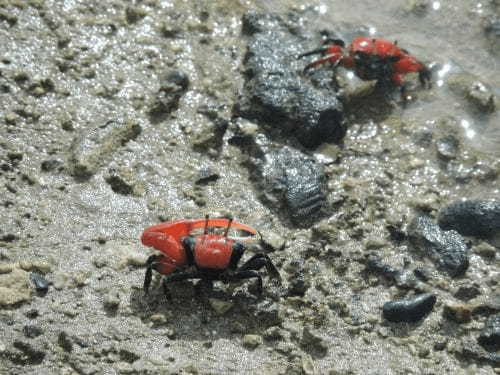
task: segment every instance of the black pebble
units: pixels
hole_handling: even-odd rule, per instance
[[[424,318],[427,314],[431,312],[436,301],[436,296],[430,293],[426,293],[418,295],[412,297],[388,302],[383,305],[383,314],[384,318],[391,322],[416,322]]]
[[[37,291],[38,292],[43,293],[47,293],[49,287],[49,283],[42,275],[38,273],[33,272],[30,274],[30,278],[34,284]]]

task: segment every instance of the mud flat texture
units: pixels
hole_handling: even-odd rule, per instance
[[[64,1],[15,0],[0,2],[0,341],[0,373],[16,375],[55,374],[326,374],[330,375],[393,374],[499,374],[500,259],[498,229],[500,115],[499,32],[500,6],[497,1],[363,1],[355,3],[332,1],[196,1]],[[283,281],[280,286],[262,270],[265,291],[258,297],[254,280],[228,284],[216,282],[213,290],[190,281],[170,284],[171,300],[166,300],[156,274],[148,296],[142,289],[149,249],[138,241],[145,227],[169,220],[201,218],[208,214],[214,217],[230,216],[260,231],[242,261],[261,251],[269,256],[278,269]],[[432,89],[419,88],[418,77],[407,75],[409,101],[402,103],[398,91],[358,79],[347,69],[325,66],[303,73],[314,57],[297,58],[301,53],[318,48],[329,38],[349,41],[358,34],[393,40],[429,66],[434,75]]]

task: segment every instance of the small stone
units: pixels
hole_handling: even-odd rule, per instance
[[[458,304],[450,302],[446,302],[443,308],[443,316],[458,323],[466,323],[471,320],[472,310],[472,306],[465,304]]]
[[[31,289],[29,283],[29,276],[28,272],[14,267],[10,273],[0,274],[0,306],[11,306],[19,303],[28,301],[31,297]]]
[[[183,368],[183,373],[194,375],[198,375],[199,373],[199,371],[197,367],[193,364],[189,364]]]
[[[0,274],[7,274],[12,272],[15,268],[15,264],[0,264]]]
[[[129,245],[111,245],[105,249],[103,253],[109,256],[109,259],[113,259],[112,263],[110,264],[112,268],[118,271],[122,270],[128,266],[145,266],[148,255],[144,252],[140,252],[135,246]]]
[[[243,345],[248,348],[253,349],[262,344],[263,342],[262,336],[258,335],[250,334],[248,334],[243,337]]]
[[[429,8],[430,2],[429,0],[407,0],[406,6],[405,7],[407,12],[412,13],[418,16],[424,16],[427,12]]]
[[[497,105],[497,101],[495,96],[490,88],[486,87],[483,83],[479,81],[475,81],[468,89],[467,93],[467,97],[471,103],[472,103],[480,110],[484,113],[485,112],[490,113],[495,112]]]
[[[258,133],[259,127],[258,125],[252,122],[242,119],[238,122],[239,129],[241,132],[243,136],[251,137],[255,137]]]
[[[312,331],[309,327],[304,327],[302,335],[301,344],[302,348],[313,355],[317,357],[325,357],[328,351],[328,346],[325,340],[316,333]]]
[[[269,328],[264,332],[264,338],[267,340],[272,341],[283,340],[285,336],[285,334],[284,330],[278,327],[274,326]]]
[[[383,248],[388,246],[388,243],[384,238],[380,237],[371,237],[367,239],[366,239],[364,243],[365,249],[370,250],[374,250]]]
[[[235,304],[231,301],[226,301],[219,299],[213,298],[209,298],[209,303],[212,308],[218,315],[222,315],[229,311],[234,305]]]
[[[31,366],[32,365],[38,364],[42,363],[46,355],[45,351],[42,350],[39,346],[40,344],[35,341],[28,342],[20,340],[15,340],[13,343],[13,347],[22,352],[25,357],[25,360],[29,362]]]
[[[61,348],[63,348],[63,350],[67,352],[71,352],[73,349],[73,344],[72,340],[69,336],[65,331],[61,331],[58,336],[58,343]]]
[[[209,167],[204,167],[198,171],[197,175],[195,178],[195,184],[202,185],[206,185],[212,182],[216,181],[220,178],[220,174]]]
[[[166,73],[160,78],[160,88],[151,102],[149,112],[150,120],[154,123],[160,122],[166,119],[168,115],[178,108],[180,99],[185,93],[189,86],[189,78],[187,74],[181,71],[174,70]]]
[[[58,169],[63,167],[63,163],[61,160],[57,159],[47,159],[49,160],[44,160],[41,164],[40,168],[43,172],[47,172],[54,171]]]
[[[91,277],[91,272],[92,271],[88,270],[81,269],[72,274],[72,279],[71,279],[73,288],[74,287],[78,287],[78,288],[86,286],[89,282],[89,278]]]
[[[428,357],[430,353],[430,349],[426,347],[420,347],[418,350],[418,356],[421,358],[426,358]]]
[[[71,169],[74,176],[81,179],[87,179],[94,175],[107,158],[128,142],[137,138],[142,130],[141,126],[137,123],[132,121],[109,121],[102,125],[77,135],[74,139],[70,149],[71,154],[69,160],[71,165]]]
[[[456,137],[452,135],[447,136],[443,137],[436,140],[436,145],[438,156],[445,160],[456,159],[459,149],[459,142]]]
[[[121,360],[129,363],[132,363],[140,359],[141,357],[140,355],[136,353],[133,349],[126,347],[121,347],[119,351],[119,355]]]
[[[43,334],[43,329],[37,326],[33,325],[25,325],[23,328],[23,332],[26,338],[34,338],[39,336]]]
[[[290,296],[298,296],[303,297],[311,285],[309,281],[305,279],[303,275],[297,275],[290,280],[288,288],[288,293],[286,293]]]
[[[482,242],[472,248],[472,251],[477,254],[484,258],[491,260],[495,258],[497,252],[496,248],[486,242]]]
[[[117,169],[111,168],[108,173],[109,173],[105,178],[105,180],[109,185],[113,191],[118,194],[125,195],[131,195],[139,197],[144,195],[146,191],[144,184],[137,177],[134,170],[131,168],[126,167],[122,167]]]
[[[117,310],[121,302],[120,295],[117,293],[109,293],[104,297],[103,302],[104,308],[108,310]]]
[[[165,324],[167,320],[164,314],[158,313],[151,315],[149,319],[155,325],[160,325]]]
[[[443,336],[440,336],[435,339],[435,340],[433,348],[436,351],[441,351],[445,349],[447,345],[448,341],[448,338]]]
[[[140,8],[136,7],[127,7],[125,11],[126,19],[129,24],[133,24],[136,23],[141,20],[147,15],[146,11]]]
[[[305,375],[314,375],[317,373],[316,372],[313,360],[311,356],[306,354],[306,355],[303,356],[301,362],[303,373]]]
[[[37,292],[44,294],[48,292],[49,284],[49,282],[40,274],[35,272],[31,272],[33,273],[30,273],[30,279],[33,283]]]
[[[500,349],[500,313],[489,317],[486,322],[479,336],[478,341],[482,346],[495,348]]]
[[[266,230],[258,232],[261,234],[264,245],[272,249],[273,250],[282,250],[285,246],[286,240],[274,231]]]

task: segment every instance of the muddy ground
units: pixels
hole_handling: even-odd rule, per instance
[[[343,2],[339,1],[285,2],[219,1],[0,1],[0,330],[0,373],[13,374],[500,374],[500,352],[477,344],[486,320],[500,312],[498,239],[462,238],[468,249],[468,270],[459,276],[444,272],[408,240],[407,227],[417,215],[428,215],[434,223],[441,208],[460,198],[497,199],[499,191],[499,91],[500,4],[496,1],[386,1]],[[429,91],[414,85],[411,100],[404,106],[397,95],[387,96],[369,92],[365,97],[347,94],[343,108],[347,133],[342,141],[308,148],[287,133],[273,134],[272,125],[235,117],[235,108],[243,96],[248,35],[242,35],[242,17],[250,12],[276,14],[288,21],[310,49],[317,47],[325,30],[348,40],[360,33],[395,40],[432,68],[434,85]],[[142,292],[145,260],[152,252],[138,241],[144,227],[164,221],[205,216],[231,216],[258,229],[263,235],[248,252],[267,252],[280,271],[283,281],[281,287],[265,276],[263,296],[257,298],[253,281],[230,285],[216,284],[216,292],[197,293],[191,281],[172,286],[172,301],[166,300],[156,282],[149,297]],[[326,212],[311,223],[292,221],[287,208],[263,195],[247,150],[234,140],[243,131],[251,139],[269,138],[273,149],[288,147],[301,153],[321,169]],[[423,292],[433,293],[438,299],[429,315],[415,323],[390,323],[381,315],[384,302]],[[32,279],[43,276],[50,284],[48,291],[36,290]],[[390,266],[401,278],[386,277]],[[372,266],[375,258],[388,267]],[[292,68],[301,74],[296,60]]]

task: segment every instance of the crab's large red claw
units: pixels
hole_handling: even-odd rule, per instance
[[[186,257],[182,247],[181,241],[167,234],[157,231],[153,231],[148,228],[144,232],[141,237],[141,242],[146,246],[152,247],[162,253],[174,262],[182,264],[186,261]]]
[[[234,221],[230,223],[229,219],[225,218],[212,218],[207,220],[208,219],[191,220],[191,230],[208,227],[213,227],[226,228],[230,225],[230,229],[236,229],[253,235],[257,234],[256,229],[247,225]]]

